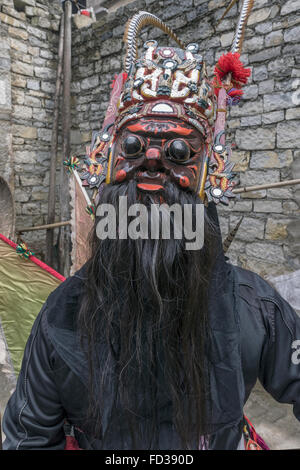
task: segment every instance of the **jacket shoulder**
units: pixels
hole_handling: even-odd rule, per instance
[[[238,267],[234,267],[236,275],[236,281],[238,285],[238,294],[241,301],[245,308],[242,310],[248,312],[248,318],[260,318],[271,333],[273,338],[275,337],[275,325],[280,319],[291,332],[294,329],[295,319],[299,320],[297,314],[293,308],[281,295],[273,286],[256,273]]]
[[[262,300],[275,300],[279,295],[277,291],[268,282],[255,272],[236,266],[232,266],[235,273],[236,283],[237,283],[239,295],[243,298],[250,304],[257,307],[257,302],[260,302]]]
[[[58,328],[68,329],[72,330],[75,329],[76,314],[77,314],[82,296],[84,291],[85,275],[85,266],[73,275],[69,277],[58,286],[49,296],[46,301],[47,311],[47,319],[48,323]]]

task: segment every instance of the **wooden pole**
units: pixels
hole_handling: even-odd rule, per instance
[[[60,207],[61,219],[62,221],[71,219],[70,218],[69,198],[70,200],[68,175],[62,161],[70,157],[70,138],[71,116],[71,50],[72,28],[71,18],[72,16],[72,2],[67,0],[64,5],[64,17],[65,21],[64,26],[64,57],[63,72],[64,76],[63,87],[63,110],[62,114],[63,134],[62,156],[60,178]],[[58,271],[66,277],[69,277],[70,265],[70,255],[71,247],[70,230],[68,226],[60,227],[59,248],[59,266]]]
[[[293,180],[289,180],[280,182],[264,184],[264,185],[251,186],[233,189],[232,192],[235,194],[239,194],[241,193],[254,191],[266,189],[278,188],[286,186],[290,186],[300,184],[300,179],[297,179]]]
[[[55,219],[55,209],[56,187],[56,176],[57,158],[58,136],[59,110],[59,98],[61,89],[62,73],[63,52],[64,40],[64,14],[61,15],[60,28],[58,52],[58,63],[56,79],[56,86],[54,98],[54,105],[53,122],[51,144],[50,176],[49,189],[47,225],[53,224]],[[54,233],[52,229],[48,229],[46,233],[46,262],[49,266],[53,266],[53,245]]]
[[[17,230],[17,233],[20,234],[24,232],[26,232],[38,230],[42,230],[46,229],[46,230],[55,228],[63,226],[70,225],[71,224],[71,220],[68,221],[58,222],[55,223],[38,226],[28,227],[23,227]]]
[[[1,412],[0,415],[0,450],[1,452],[3,448],[2,445],[2,434],[1,419],[2,421]]]

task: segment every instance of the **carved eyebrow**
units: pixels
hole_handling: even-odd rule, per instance
[[[150,135],[156,136],[159,134],[164,134],[164,136],[171,135],[175,133],[176,134],[183,136],[190,136],[194,131],[194,129],[190,129],[183,127],[179,125],[168,128],[164,128],[158,129],[157,127],[157,130],[147,129],[148,123],[147,124],[143,123],[136,123],[131,125],[130,125],[126,128],[130,131],[135,133],[142,132],[147,132],[147,134],[152,134]]]

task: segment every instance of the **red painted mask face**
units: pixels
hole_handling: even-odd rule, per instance
[[[194,192],[198,191],[199,180],[204,154],[204,141],[201,133],[189,124],[174,118],[170,119],[163,119],[143,118],[137,121],[132,121],[123,127],[117,139],[113,154],[112,183],[119,183],[135,179],[139,190],[148,192],[163,191],[166,182],[172,182],[176,184],[182,189],[190,190]]]

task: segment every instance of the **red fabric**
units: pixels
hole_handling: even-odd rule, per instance
[[[271,450],[261,436],[257,434],[253,425],[249,419],[248,419],[245,414],[244,417],[249,426],[251,435],[251,438],[247,445],[246,451],[247,450]]]
[[[65,450],[82,450],[79,446],[77,440],[76,441],[75,437],[70,436],[66,436],[66,442],[64,451]]]

